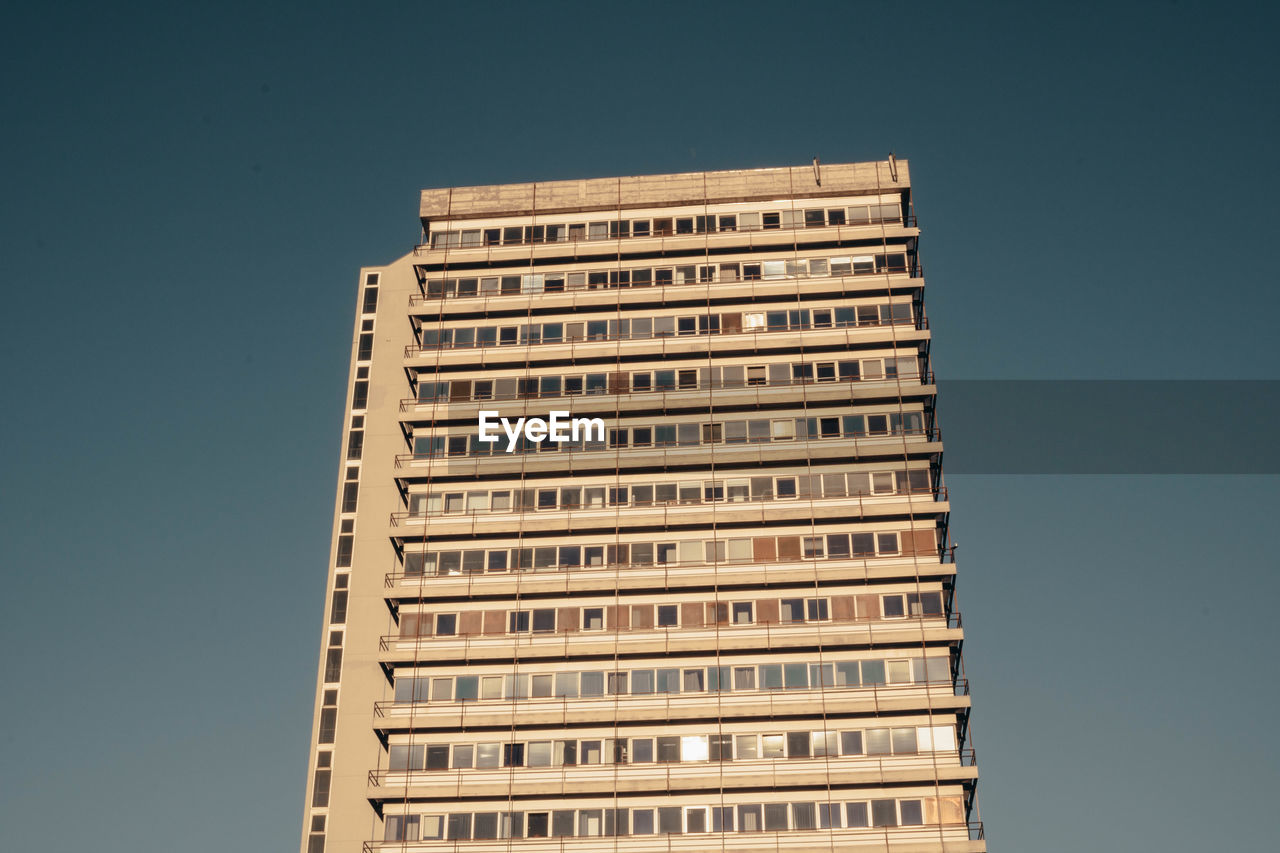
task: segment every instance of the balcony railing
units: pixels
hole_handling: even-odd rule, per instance
[[[759,448],[765,446],[791,446],[843,439],[854,442],[857,450],[857,442],[888,439],[915,439],[934,442],[941,441],[941,433],[938,427],[919,429],[905,429],[894,432],[861,433],[854,435],[832,435],[815,438],[802,438],[773,441],[716,442],[712,444],[653,441],[645,446],[621,447],[596,446],[549,451],[557,454],[574,453],[605,453],[617,456],[638,452],[647,457],[651,457],[653,451],[705,449],[712,447],[721,448],[720,453],[729,453],[741,448]],[[400,468],[425,460],[442,458],[517,459],[523,454],[517,452],[508,454],[499,450],[483,454],[473,453],[470,449],[454,450],[445,449],[437,452],[428,452],[400,454],[395,457],[395,467]],[[537,452],[523,455],[539,456]]]
[[[841,770],[882,773],[893,770],[931,769],[939,763],[951,767],[970,768],[976,766],[976,755],[972,746],[956,750],[922,750],[917,752],[880,755],[838,755],[791,757],[775,759],[739,759],[662,762],[608,762],[534,766],[526,765],[490,768],[380,769],[368,771],[368,784],[372,787],[393,787],[399,789],[427,784],[456,784],[474,776],[492,776],[495,783],[507,785],[524,771],[546,778],[558,775],[566,780],[574,776],[586,778],[608,774],[608,783],[614,783],[613,772],[625,774],[632,770],[657,791],[673,790],[671,782],[702,769],[731,769],[746,763],[784,772],[811,763],[840,762]]]
[[[936,376],[932,370],[921,373],[900,373],[896,375],[850,380],[820,380],[807,378],[782,381],[727,383],[722,380],[694,386],[658,387],[642,389],[612,390],[608,388],[575,393],[555,392],[518,393],[514,395],[499,395],[495,393],[479,396],[473,393],[464,398],[454,398],[449,395],[426,398],[403,398],[399,407],[402,412],[425,406],[446,406],[477,402],[528,401],[543,399],[591,400],[597,398],[661,395],[662,404],[665,408],[667,395],[681,396],[718,391],[767,393],[775,389],[812,386],[820,390],[825,389],[871,387],[883,386],[901,388],[905,383],[913,387],[921,387],[936,384]]]
[[[867,507],[894,509],[896,499],[928,496],[928,503],[942,503],[950,500],[946,485],[936,488],[900,489],[890,492],[866,495],[778,498],[767,500],[730,501],[725,499],[689,501],[676,500],[659,502],[586,505],[569,505],[546,509],[531,507],[494,510],[490,509],[465,509],[453,511],[440,510],[423,512],[401,511],[390,513],[391,527],[412,526],[415,519],[467,519],[473,522],[492,516],[497,520],[526,516],[548,519],[581,520],[614,516],[620,525],[633,510],[635,515],[644,515],[647,523],[663,524],[674,521],[693,509],[716,509],[722,512],[740,513],[745,510],[759,509],[763,520],[767,519],[769,507],[787,508],[812,504],[835,505],[839,502],[856,506],[858,516],[865,515]],[[650,522],[653,513],[662,513],[662,522]]]
[[[702,578],[714,578],[719,571],[774,565],[799,564],[815,567],[827,565],[849,567],[861,563],[864,571],[868,570],[873,562],[881,562],[928,559],[937,559],[940,564],[955,563],[955,545],[927,552],[882,554],[856,554],[846,557],[811,557],[768,560],[754,559],[738,561],[708,562],[684,562],[674,561],[639,564],[612,564],[593,566],[539,566],[483,572],[469,572],[455,571],[445,574],[387,573],[384,578],[384,586],[390,588],[409,583],[423,585],[432,582],[455,579],[500,578],[533,574],[596,575],[605,583],[608,575],[629,572],[660,572],[662,576],[654,581],[669,585],[672,573],[682,570],[696,570]]]
[[[379,640],[379,651],[390,651],[401,645],[415,648],[448,645],[460,652],[460,657],[467,660],[477,657],[474,651],[517,649],[534,650],[540,645],[564,647],[568,644],[604,643],[615,646],[618,654],[630,654],[626,646],[652,645],[656,640],[665,647],[662,652],[695,648],[698,639],[713,640],[718,644],[721,637],[749,638],[753,648],[768,649],[790,647],[782,640],[795,638],[822,643],[825,635],[854,628],[866,628],[871,635],[867,642],[876,642],[874,634],[909,629],[960,630],[963,624],[959,611],[953,610],[945,614],[895,618],[807,621],[790,623],[761,621],[745,624],[726,622],[722,624],[660,628],[621,628],[593,631],[580,630],[569,632],[550,630],[466,635],[462,634],[384,635]],[[652,648],[636,649],[635,654],[654,654]]]
[[[587,837],[519,838],[520,848],[543,853],[593,853],[606,848],[613,853],[704,853],[708,850],[732,850],[741,853],[805,853],[809,851],[862,849],[882,851],[904,845],[913,850],[950,850],[958,835],[982,850],[985,837],[982,821],[971,820],[966,822],[902,826],[718,833],[713,832]],[[513,838],[475,840],[365,841],[362,853],[435,853],[442,850],[451,853],[511,851]]]
[[[518,240],[506,237],[504,226],[482,226],[446,229],[446,233],[474,233],[477,237],[463,245],[460,235],[457,246],[423,243],[415,245],[415,256],[429,251],[448,252],[482,249],[513,248],[524,246],[569,244],[603,244],[645,240],[708,238],[718,235],[773,233],[819,232],[831,229],[865,229],[887,226],[918,227],[917,214],[896,212],[893,216],[868,215],[855,221],[811,223],[802,220],[791,224],[777,223],[750,225],[739,223],[723,226],[706,222],[698,229],[697,215],[672,215],[670,219],[693,219],[686,231],[675,227],[659,228],[646,226],[642,234],[632,232],[630,219],[604,221],[609,227],[621,222],[628,223],[627,234],[622,234],[611,228],[606,229],[609,233],[592,235],[589,230],[574,234],[568,225],[586,227],[590,222],[554,222],[515,226],[521,229]],[[548,239],[542,230],[526,237],[525,228],[543,228],[547,227],[563,229],[563,236]],[[638,219],[642,224],[665,218],[649,216]],[[484,231],[492,232],[493,238],[486,239]],[[711,213],[705,216],[717,217],[723,214]]]
[[[919,262],[911,266],[894,266],[840,275],[795,276],[790,275],[744,278],[716,278],[710,281],[652,282],[637,284],[586,284],[579,286],[566,286],[560,290],[550,290],[510,292],[443,293],[439,295],[413,292],[409,297],[409,309],[425,305],[436,304],[455,299],[483,300],[486,306],[490,300],[500,300],[516,296],[536,297],[569,293],[588,293],[618,290],[660,288],[666,291],[674,289],[707,286],[750,285],[754,294],[756,285],[774,285],[790,282],[840,284],[842,291],[847,285],[865,281],[872,277],[905,276],[912,278],[924,278],[923,267]],[[770,292],[776,293],[776,289],[770,288]],[[477,273],[473,277],[482,277]]]
[[[872,704],[880,704],[892,698],[923,696],[967,697],[971,694],[968,679],[962,676],[940,681],[919,681],[904,683],[794,689],[763,689],[637,694],[611,694],[587,697],[569,697],[557,696],[520,699],[524,707],[549,710],[554,714],[568,715],[577,706],[589,708],[602,704],[617,706],[626,703],[638,706],[654,719],[686,719],[686,714],[676,712],[680,706],[705,705],[710,697],[731,697],[766,700],[771,705],[767,715],[790,713],[786,708],[772,706],[798,694],[804,695],[817,693],[870,700]],[[478,714],[506,708],[516,714],[510,697],[499,699],[479,699],[443,702],[413,701],[382,701],[374,703],[374,717],[381,720],[398,713],[407,713],[427,725],[426,717],[436,709],[443,709],[440,713]]]
[[[928,317],[893,318],[872,322],[868,321],[851,325],[833,325],[829,327],[815,327],[744,329],[736,332],[720,331],[643,337],[636,337],[629,334],[600,334],[558,338],[554,340],[499,342],[473,342],[460,345],[450,344],[427,345],[411,344],[404,348],[405,359],[417,358],[428,352],[453,351],[521,349],[538,346],[558,346],[630,341],[635,342],[660,342],[664,347],[669,343],[684,343],[711,338],[735,337],[740,339],[750,336],[751,345],[758,346],[757,340],[760,336],[787,333],[794,334],[802,331],[825,332],[874,329],[895,326],[908,326],[921,331],[929,329]]]

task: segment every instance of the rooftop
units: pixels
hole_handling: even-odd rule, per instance
[[[895,190],[906,191],[910,185],[908,161],[907,160],[827,164],[716,171],[428,189],[421,192],[420,215],[424,225],[433,220],[532,215],[657,206],[734,203],[755,200],[774,200],[800,195],[806,197],[843,196]]]

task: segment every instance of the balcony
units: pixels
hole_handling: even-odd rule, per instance
[[[367,796],[371,800],[458,800],[464,798],[507,798],[513,790],[536,793],[538,797],[594,794],[604,790],[625,793],[670,793],[705,790],[822,787],[837,779],[840,785],[918,784],[968,784],[979,778],[972,748],[959,751],[907,755],[743,760],[739,761],[584,765],[579,766],[430,771],[380,770],[370,772]]]
[[[637,236],[621,236],[543,241],[492,243],[485,245],[482,238],[475,244],[443,247],[420,244],[414,247],[414,255],[429,260],[446,258],[457,263],[498,265],[524,262],[538,258],[587,259],[632,254],[669,254],[694,253],[724,247],[753,251],[794,249],[798,244],[877,240],[887,237],[902,239],[919,235],[918,222],[914,214],[907,213],[906,218],[884,219],[875,218],[850,224],[806,227],[803,223],[787,227],[740,227],[684,233],[654,233]],[[485,227],[478,226],[472,230],[482,233]]]
[[[613,566],[592,568],[535,570],[482,574],[442,575],[409,575],[389,572],[384,579],[386,599],[463,598],[476,596],[561,595],[606,590],[677,590],[718,586],[726,589],[786,584],[947,577],[955,574],[954,555],[948,550],[939,555],[895,556],[821,560],[781,561],[764,566],[757,562],[682,565],[668,564],[629,567]]]
[[[516,720],[523,726],[565,726],[624,722],[683,721],[713,721],[720,719],[781,718],[811,718],[817,715],[866,715],[927,710],[952,712],[970,708],[968,680],[960,678],[953,681],[841,688],[715,692],[562,698],[558,697],[521,700],[486,700],[466,702],[413,703],[379,702],[374,705],[373,729],[384,739],[391,732],[458,730],[491,727],[511,727]]]
[[[616,306],[622,309],[683,304],[708,305],[731,300],[761,302],[789,299],[818,293],[849,296],[886,293],[886,289],[900,290],[924,286],[923,269],[918,264],[914,269],[894,268],[861,274],[759,279],[718,279],[714,281],[632,286],[599,286],[527,293],[483,293],[439,296],[416,293],[410,295],[408,314],[415,316],[436,316],[445,312],[486,315],[492,312],[526,314],[532,309],[572,312],[580,309]]]
[[[537,361],[589,362],[702,355],[755,354],[772,350],[787,351],[797,348],[799,335],[803,333],[806,352],[841,351],[872,342],[901,345],[929,339],[928,317],[921,317],[834,328],[783,329],[691,334],[641,338],[600,336],[592,339],[563,340],[497,345],[450,347],[407,345],[404,350],[406,366],[466,365],[474,369],[484,369],[504,365],[522,365]]]
[[[751,443],[703,445],[677,445],[509,454],[500,452],[479,457],[464,453],[434,455],[402,454],[395,457],[396,477],[404,480],[431,477],[485,477],[518,476],[529,473],[559,474],[565,476],[590,473],[610,473],[632,470],[672,469],[707,470],[713,452],[716,466],[727,468],[752,467],[787,459],[839,462],[882,459],[901,460],[905,454],[919,458],[941,453],[943,448],[939,429],[934,428],[848,438],[825,438]]]
[[[438,664],[559,659],[582,656],[599,657],[664,656],[676,652],[786,651],[811,648],[831,649],[854,646],[922,644],[937,645],[958,643],[964,639],[959,614],[953,611],[950,616],[910,619],[773,624],[729,625],[694,628],[631,629],[491,635],[402,637],[394,634],[380,638],[378,661],[386,667],[425,661]]]
[[[548,510],[463,512],[423,514],[404,511],[391,514],[390,523],[393,528],[408,531],[417,528],[425,535],[445,535],[450,537],[508,535],[513,531],[530,532],[582,532],[590,530],[637,528],[664,529],[695,524],[746,525],[779,522],[910,515],[916,517],[947,514],[950,510],[947,488],[942,486],[935,494],[932,490],[881,495],[778,499],[768,501],[667,503],[638,506],[582,507]]]
[[[775,832],[703,833],[679,835],[622,836],[605,840],[600,838],[523,838],[519,840],[520,849],[542,853],[596,853],[605,847],[614,853],[706,853],[710,850],[723,850],[738,853],[814,853],[856,850],[879,851],[891,850],[895,853],[985,853],[984,828],[979,820],[965,823],[918,826]],[[511,839],[487,841],[367,841],[362,853],[438,853],[512,853]]]
[[[500,407],[505,417],[544,416],[549,408],[563,409],[574,416],[600,416],[654,411],[708,410],[765,409],[801,399],[807,404],[910,400],[935,397],[937,392],[934,373],[929,372],[923,375],[901,375],[894,378],[828,382],[804,381],[737,386],[656,389],[594,394],[539,394],[513,398],[447,399],[402,399],[399,406],[401,423],[436,422],[448,420],[477,420],[480,411]]]

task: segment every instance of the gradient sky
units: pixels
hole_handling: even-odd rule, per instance
[[[892,151],[911,160],[938,374],[947,379],[1277,379],[1278,13],[1267,4],[698,4],[26,4],[9,8],[1,35],[0,273],[4,284],[0,488],[0,849],[49,851],[294,850],[298,842],[356,271],[403,255],[418,237],[416,192],[424,187],[877,159]],[[993,850],[1272,850],[1280,753],[1275,734],[1275,476],[982,476],[950,477],[983,812]],[[1209,437],[1232,413],[1188,406]]]

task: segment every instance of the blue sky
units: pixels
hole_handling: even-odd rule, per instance
[[[893,151],[911,161],[938,375],[946,379],[1275,379],[1277,134],[1277,12],[1264,4],[656,4],[635,5],[215,4],[28,5],[10,10],[0,40],[3,177],[0,185],[3,375],[0,594],[0,848],[103,851],[289,849],[298,836],[356,270],[403,255],[417,238],[416,193],[421,187],[874,159]],[[982,806],[993,845],[1007,849],[1265,850],[1279,766],[1273,716],[1274,476],[994,476],[951,476]],[[1188,406],[1209,437],[1233,414]]]

